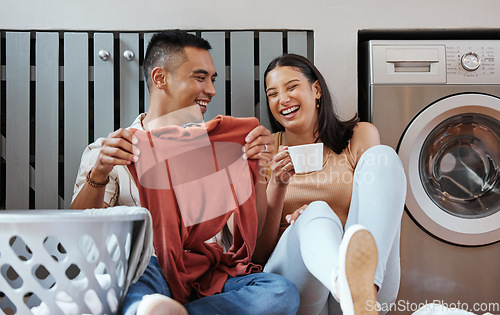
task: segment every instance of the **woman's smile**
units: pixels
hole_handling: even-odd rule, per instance
[[[286,119],[290,119],[296,116],[300,108],[300,106],[296,105],[292,106],[290,106],[285,108],[280,111],[281,115]]]

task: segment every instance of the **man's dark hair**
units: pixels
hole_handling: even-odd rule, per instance
[[[149,89],[151,79],[150,78],[152,70],[156,67],[165,67],[166,70],[170,72],[175,71],[184,59],[185,57],[184,47],[193,47],[203,49],[207,51],[211,49],[211,45],[204,39],[181,30],[167,30],[154,34],[148,44],[144,60],[143,69],[144,77]]]

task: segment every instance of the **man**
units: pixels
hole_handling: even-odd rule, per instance
[[[168,125],[185,125],[192,122],[199,122],[197,117],[174,114],[198,107],[201,114],[205,113],[207,106],[215,94],[214,81],[217,75],[209,52],[210,46],[204,39],[176,30],[159,33],[152,38],[147,50],[144,63],[144,72],[150,93],[150,102],[148,112],[139,116],[130,128],[141,130],[149,130]],[[120,129],[110,134],[107,139],[100,139],[88,147],[84,152],[71,207],[80,209],[124,205],[136,206],[140,205],[138,189],[127,166],[138,160],[141,153],[136,146],[138,140],[129,129]],[[228,279],[222,293],[199,299],[184,305],[192,313],[250,313],[295,313],[298,307],[298,294],[295,287],[286,279],[269,274],[258,273]],[[151,261],[146,271],[139,281],[131,286],[124,303],[124,313],[133,314],[139,308],[138,313],[151,314],[171,306],[184,310],[176,302],[166,297],[171,295],[156,258],[152,257]],[[248,158],[259,159],[260,164],[266,164],[272,157],[273,141],[268,130],[259,125],[246,136],[245,153]],[[164,296],[154,295],[161,292]]]

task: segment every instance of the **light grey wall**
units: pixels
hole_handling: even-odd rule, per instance
[[[421,0],[417,1],[397,0],[352,0],[348,1],[330,0],[255,0],[251,1],[217,0],[208,1],[202,0],[181,1],[177,0],[99,0],[78,1],[74,0],[32,0],[18,1],[0,0],[0,29],[25,30],[155,30],[171,28],[192,29],[302,29],[313,30],[315,34],[315,62],[328,81],[339,104],[341,115],[346,118],[353,115],[356,110],[357,98],[356,65],[356,47],[357,33],[358,29],[389,28],[500,28],[500,1],[492,0]]]

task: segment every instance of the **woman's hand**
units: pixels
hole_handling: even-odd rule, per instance
[[[246,143],[244,146],[245,157],[249,159],[259,159],[259,165],[262,167],[266,166],[272,159],[274,150],[274,139],[268,129],[261,125],[260,125],[255,128],[247,135],[245,139]]]
[[[289,153],[286,146],[280,146],[278,153],[274,157],[271,162],[271,170],[275,181],[279,183],[285,184],[289,183],[290,179],[295,173],[294,167]]]
[[[297,218],[301,215],[308,206],[306,203],[305,205],[304,205],[295,211],[294,212],[294,213],[287,215],[285,218],[288,223],[292,225],[296,222]]]

